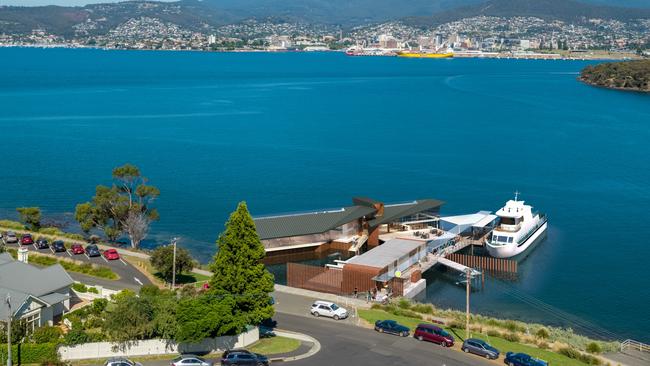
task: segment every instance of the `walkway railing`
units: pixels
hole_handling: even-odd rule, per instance
[[[626,350],[632,350],[644,352],[650,352],[650,345],[634,340],[630,339],[628,339],[622,342],[621,343],[620,348],[621,352],[625,351]]]

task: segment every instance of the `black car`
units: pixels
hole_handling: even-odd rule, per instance
[[[237,350],[229,350],[224,352],[221,359],[221,365],[227,366],[234,365],[238,365],[265,366],[269,366],[269,361],[267,357],[263,355],[251,352],[243,349]]]
[[[42,249],[48,249],[49,247],[49,243],[47,239],[43,238],[39,238],[35,243],[34,245],[37,249],[41,250]]]
[[[408,327],[402,325],[393,320],[378,320],[375,324],[375,330],[381,333],[386,333],[393,334],[405,337],[409,336],[410,330]]]
[[[89,245],[87,245],[85,249],[86,255],[89,257],[96,257],[101,256],[101,254],[99,248],[98,249],[97,245],[91,244]]]
[[[67,250],[63,241],[57,240],[52,243],[51,249],[55,252],[64,252]]]

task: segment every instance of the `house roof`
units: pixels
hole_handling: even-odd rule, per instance
[[[56,293],[57,290],[70,286],[74,282],[68,273],[58,264],[48,267],[42,268],[16,261],[7,253],[2,253],[0,256],[0,300],[4,304],[7,295],[9,295],[12,311],[16,312],[30,297],[47,304],[52,304],[65,300],[66,295]],[[0,318],[6,318],[7,314],[7,306],[0,306]]]
[[[419,212],[440,207],[443,203],[442,201],[429,199],[415,201],[401,204],[385,205],[383,216],[374,218],[377,211],[373,205],[381,202],[367,198],[357,197],[353,199],[354,205],[334,210],[254,218],[258,234],[262,240],[324,233],[337,228],[345,224],[364,217],[368,218],[370,227],[374,227]]]
[[[259,217],[254,219],[258,235],[262,240],[267,239],[279,238],[323,233],[363,217],[374,213],[376,211],[372,208],[363,206],[351,206],[336,210],[267,217]]]
[[[422,241],[403,239],[392,239],[379,246],[360,255],[353,257],[346,262],[346,264],[355,264],[378,268],[385,268],[395,261],[406,255],[419,247],[426,246],[426,243]]]

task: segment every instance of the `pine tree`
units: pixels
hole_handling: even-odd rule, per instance
[[[241,202],[230,217],[217,241],[218,251],[210,268],[214,274],[210,282],[210,291],[212,295],[219,297],[233,297],[234,301],[233,314],[237,331],[243,331],[247,325],[258,325],[264,320],[273,316],[274,312],[271,299],[269,294],[274,290],[274,280],[272,275],[261,262],[265,255],[265,251],[257,233],[253,219],[249,213],[245,202]]]

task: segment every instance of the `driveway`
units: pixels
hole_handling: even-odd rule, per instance
[[[50,249],[44,249],[38,250],[34,245],[23,245],[22,247],[26,248],[31,252],[50,255],[55,257],[72,259],[77,261],[100,265],[107,266],[121,278],[114,280],[104,279],[72,272],[68,272],[74,280],[90,285],[99,285],[103,287],[115,290],[119,290],[127,288],[135,290],[138,290],[141,286],[151,284],[151,281],[132,265],[122,259],[109,261],[102,256],[96,257],[89,257],[85,254],[74,254],[69,250],[65,252],[55,252]]]

